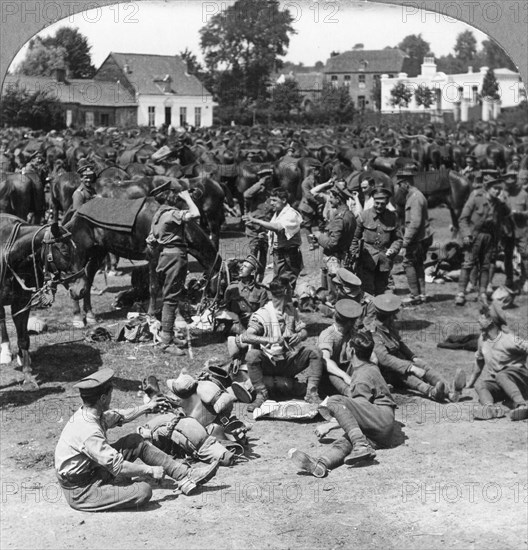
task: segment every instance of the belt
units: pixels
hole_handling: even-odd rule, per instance
[[[287,247],[277,248],[273,250],[273,253],[277,253],[295,251],[299,251],[301,247],[297,246],[293,246],[295,247]]]

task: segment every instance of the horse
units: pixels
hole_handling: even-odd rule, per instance
[[[86,267],[89,289],[92,285],[95,274],[100,267],[107,253],[112,253],[131,260],[145,260],[149,261],[150,283],[150,299],[148,312],[153,315],[156,311],[156,304],[159,291],[159,285],[156,270],[160,250],[148,246],[146,240],[149,234],[154,216],[161,205],[152,197],[146,198],[137,215],[135,224],[130,232],[113,230],[101,227],[76,212],[65,226],[71,234]],[[207,235],[198,224],[192,221],[186,221],[184,225],[185,236],[189,253],[208,271],[210,277],[220,270],[222,259],[216,248]],[[83,307],[87,322],[94,323],[96,319],[92,309],[90,292],[85,293]],[[85,323],[80,311],[80,306],[78,302],[74,306],[74,324]],[[122,199],[122,208],[126,210],[131,201]]]
[[[57,284],[63,284],[70,292],[72,298],[79,299],[83,297],[87,289],[87,278],[79,255],[68,232],[57,223],[40,226],[30,225],[18,217],[6,214],[0,214],[0,241],[1,245],[0,266],[0,329],[1,341],[0,364],[10,363],[12,359],[6,325],[5,305],[11,305],[11,312],[17,333],[18,349],[17,361],[23,370],[25,383],[38,387],[37,381],[32,373],[27,325],[31,306],[37,298],[43,303],[50,300],[50,291],[54,292]]]
[[[37,181],[37,173],[31,172],[27,174],[15,173],[9,173],[0,175],[0,212],[14,215],[27,221],[31,221],[39,224],[45,215],[46,205],[45,195],[43,187],[40,181]]]

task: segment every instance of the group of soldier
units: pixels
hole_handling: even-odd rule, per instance
[[[247,427],[231,414],[236,399],[248,404],[247,410],[254,413],[275,395],[302,398],[328,421],[315,430],[320,439],[337,427],[344,433],[318,458],[293,447],[288,455],[299,469],[321,478],[342,464],[353,465],[374,460],[376,449],[391,446],[396,404],[390,392],[401,386],[440,403],[457,402],[464,388],[475,386],[480,402],[473,415],[483,420],[505,416],[507,409],[498,403],[509,399],[511,420],[527,420],[528,343],[509,334],[502,308],[487,295],[499,243],[507,256],[516,246],[522,259],[522,287],[527,275],[528,196],[510,170],[503,176],[487,169],[471,175],[473,190],[462,212],[460,223],[465,253],[455,304],[463,306],[470,283],[477,289],[482,305],[479,319],[480,333],[474,369],[467,381],[464,369],[458,369],[451,384],[406,345],[394,324],[403,305],[419,306],[427,301],[424,265],[432,240],[426,197],[414,186],[415,170],[406,165],[395,176],[400,204],[395,204],[392,189],[365,176],[354,189],[337,179],[322,183],[316,167],[302,184],[303,198],[297,210],[290,204],[287,191],[271,188],[271,173],[263,171],[258,182],[245,192],[245,223],[249,254],[241,264],[238,280],[226,287],[222,306],[232,314],[228,340],[229,364],[235,364],[241,380],[233,382],[224,362],[210,364],[196,377],[183,372],[167,383],[171,397],[162,396],[156,384],[146,405],[131,411],[110,410],[113,372],[103,368],[78,383],[83,405],[63,431],[56,452],[57,477],[72,508],[90,511],[142,506],[153,494],[148,483],[129,481],[116,486],[116,476],[148,475],[157,480],[169,475],[183,494],[189,494],[213,477],[219,465],[231,465],[245,453]],[[199,215],[191,197],[183,193],[187,211],[164,205],[154,220],[148,242],[161,248],[158,271],[163,280],[162,345],[166,351],[183,354],[172,327],[188,268],[183,223]],[[322,248],[321,312],[332,317],[332,324],[320,334],[316,345],[309,345],[306,325],[300,318],[295,292],[304,266],[301,247],[303,233],[312,247]],[[109,428],[136,419],[141,413],[166,411],[132,434],[110,445],[106,433]],[[393,291],[392,271],[397,257],[402,257],[410,296],[402,301]],[[262,284],[270,252],[272,257],[273,279],[266,285]],[[506,283],[513,288],[513,268],[505,259]],[[81,168],[84,187],[92,175]],[[189,457],[209,464],[191,465]],[[303,371],[306,383],[295,377]],[[402,206],[401,221],[395,207]],[[138,457],[146,466],[137,466]]]

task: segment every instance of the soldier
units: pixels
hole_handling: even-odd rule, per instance
[[[467,178],[473,190],[481,185],[476,181],[478,180],[477,175],[478,175],[477,158],[474,153],[470,153],[465,156],[466,166],[461,170],[461,175]]]
[[[370,362],[370,359],[374,345],[372,335],[367,332],[361,332],[352,337],[350,343],[354,350],[353,363],[349,396],[329,396],[325,408],[329,415],[335,418],[335,423],[324,424],[316,429],[316,434],[321,438],[333,428],[340,427],[345,432],[343,437],[339,438],[317,459],[294,448],[289,451],[289,456],[299,469],[316,477],[325,477],[328,471],[344,464],[351,466],[367,461],[372,461],[376,455],[374,448],[386,448],[390,446],[393,435],[396,404],[385,381],[376,365]]]
[[[163,278],[162,294],[163,302],[161,324],[161,343],[163,351],[171,351],[176,355],[184,355],[184,351],[176,346],[170,347],[174,342],[174,324],[179,303],[180,294],[184,288],[187,271],[187,245],[185,241],[183,224],[188,220],[200,218],[200,211],[193,201],[188,191],[184,190],[178,194],[186,203],[189,208],[188,210],[182,210],[169,206],[161,206],[153,218],[150,234],[147,239],[149,246],[161,246],[156,272]]]
[[[322,355],[329,381],[338,393],[342,395],[348,395],[349,393],[351,379],[350,375],[352,371],[351,364],[353,352],[349,345],[349,340],[356,330],[356,325],[363,313],[363,309],[356,301],[348,299],[341,299],[336,302],[334,314],[334,322],[320,334],[318,341],[318,347]]]
[[[405,197],[405,212],[402,251],[404,259],[403,264],[411,293],[410,297],[405,299],[403,303],[411,305],[419,303],[425,303],[427,299],[425,285],[425,278],[424,263],[426,259],[428,249],[432,243],[432,236],[429,223],[427,201],[425,197],[414,185],[414,178],[415,174],[414,165],[408,165],[396,174],[396,181],[399,188],[399,198]]]
[[[521,259],[521,278],[518,285],[520,290],[527,284],[528,272],[528,193],[517,184],[517,172],[509,171],[503,177],[505,186],[504,191],[501,197],[509,207],[511,211],[510,217],[506,219],[502,229],[504,256],[504,263],[506,278],[506,286],[512,289],[515,287],[513,277],[513,258],[514,248],[516,247]],[[528,291],[528,287],[523,290]]]
[[[499,231],[500,221],[510,214],[510,208],[499,198],[502,187],[502,180],[494,176],[491,172],[487,171],[482,174],[483,189],[477,189],[471,193],[464,207],[459,220],[461,233],[465,249],[464,258],[459,280],[459,290],[454,304],[462,306],[466,303],[465,295],[472,269],[476,268],[475,283],[479,290],[479,297],[483,302],[487,303],[486,291],[489,281],[491,263],[497,243],[497,238]]]
[[[252,347],[247,351],[246,358],[249,375],[256,392],[255,401],[247,408],[250,412],[262,405],[268,399],[268,391],[264,383],[264,375],[272,376],[276,375],[293,378],[297,373],[307,370],[307,388],[305,400],[313,404],[319,404],[318,388],[323,369],[323,364],[320,352],[311,346],[303,344],[308,335],[292,303],[291,295],[292,291],[288,278],[273,280],[269,286],[271,301],[252,315],[246,332],[236,337],[241,345],[248,345]]]
[[[507,166],[507,172],[511,172],[518,173],[520,170],[520,157],[518,154],[514,154],[511,159],[511,163]]]
[[[247,215],[243,218],[246,223],[245,235],[249,240],[248,250],[249,254],[257,258],[259,263],[258,276],[260,281],[263,279],[265,267],[267,262],[268,246],[268,235],[266,230],[260,226],[246,221],[248,216],[269,222],[273,214],[273,210],[268,200],[272,178],[272,170],[262,170],[257,173],[261,177],[256,183],[244,192],[244,201],[245,211]]]
[[[337,289],[337,300],[348,299],[353,300],[361,306],[362,310],[362,314],[360,318],[357,322],[357,327],[370,329],[375,317],[375,310],[373,302],[373,296],[362,289],[362,282],[354,273],[344,268],[339,268],[334,278],[334,283]]]
[[[72,198],[72,208],[77,211],[81,206],[96,196],[96,191],[93,186],[96,180],[96,174],[92,164],[85,164],[76,171],[80,177],[81,182],[77,189],[74,192]]]
[[[270,203],[274,213],[270,222],[247,215],[244,220],[268,230],[274,259],[274,278],[277,279],[287,277],[293,290],[294,289],[303,264],[302,258],[300,229],[302,221],[302,215],[291,207],[288,201],[289,194],[286,190],[278,188],[271,191]]]
[[[239,280],[231,284],[227,288],[224,295],[224,302],[227,310],[233,312],[238,316],[239,322],[234,324],[232,332],[238,334],[247,329],[249,319],[253,313],[263,306],[269,301],[266,289],[256,282],[256,273],[260,272],[261,265],[253,255],[249,255],[240,266]]]
[[[365,291],[373,295],[383,294],[387,289],[394,258],[400,250],[402,245],[402,238],[396,213],[387,209],[392,191],[379,184],[373,193],[374,207],[364,210],[358,218],[357,225],[350,249],[351,255],[356,258],[359,266],[359,274]]]
[[[156,397],[143,406],[125,410],[110,410],[113,386],[112,381],[114,373],[110,368],[104,368],[82,379],[75,387],[79,389],[83,404],[66,423],[55,449],[55,468],[58,480],[69,505],[76,510],[95,512],[138,507],[147,503],[153,494],[150,485],[144,481],[134,482],[129,481],[124,485],[115,483],[115,476],[122,475],[128,477],[145,475],[161,481],[166,474],[176,481],[179,489],[186,495],[192,494],[198,486],[205,483],[214,476],[218,468],[218,460],[211,465],[190,467],[186,462],[175,460],[145,440],[138,434],[130,434],[110,444],[107,439],[107,430],[132,421],[143,414],[154,411],[167,402],[163,397]],[[144,465],[134,463],[139,457]]]
[[[374,304],[376,311],[376,319],[372,328],[375,346],[374,351],[377,357],[380,370],[387,382],[414,390],[436,401],[442,402],[447,398],[456,402],[466,382],[463,371],[457,372],[455,379],[454,390],[453,394],[448,394],[448,386],[443,377],[407,347],[395,326],[395,320],[402,304],[400,298],[391,294],[374,297]]]
[[[324,251],[321,284],[322,288],[326,288],[330,290],[330,294],[335,296],[335,289],[333,283],[333,277],[336,273],[337,269],[342,266],[351,243],[356,226],[356,221],[354,216],[346,204],[347,199],[352,198],[352,194],[347,191],[343,181],[341,186],[337,182],[330,190],[330,205],[334,210],[332,215],[326,226],[324,233],[315,233],[314,237],[318,244],[322,247]]]

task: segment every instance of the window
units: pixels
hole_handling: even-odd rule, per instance
[[[195,109],[194,114],[195,112],[194,121],[194,126],[196,127],[200,127],[201,125],[201,107],[195,107]]]
[[[351,77],[351,75],[344,75],[344,84],[346,87],[350,87]]]
[[[338,85],[338,76],[336,75],[331,75],[331,85],[335,87],[339,86]]]
[[[365,71],[368,65],[368,62],[364,60],[363,59],[360,63],[359,71]]]
[[[365,107],[365,96],[358,96],[358,109],[359,109],[363,110]]]
[[[366,76],[363,74],[359,74],[361,75],[358,75],[359,88],[365,88],[365,86]]]
[[[187,122],[187,108],[185,107],[180,107],[180,126],[185,126]]]
[[[476,104],[478,101],[478,86],[472,86],[472,103]]]
[[[155,126],[155,107],[153,106],[149,106],[148,109],[148,126]]]
[[[166,126],[170,126],[172,121],[171,119],[172,115],[171,107],[165,107],[165,122]]]
[[[107,127],[110,125],[109,120],[109,114],[107,113],[102,113],[101,116],[101,126],[103,126]]]

